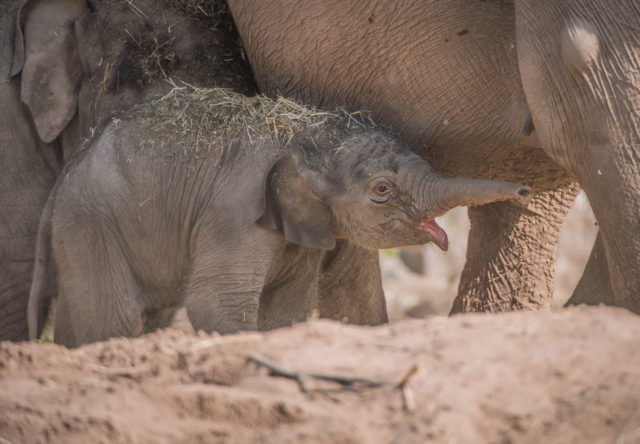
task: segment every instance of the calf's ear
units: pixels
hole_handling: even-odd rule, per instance
[[[263,210],[256,222],[259,226],[280,232],[287,241],[307,247],[332,250],[335,246],[332,217],[329,209],[321,199],[312,191],[312,187],[299,171],[296,161],[292,155],[288,154],[278,160],[271,168],[265,178],[262,205]]]
[[[77,97],[82,71],[78,53],[75,32],[75,19],[82,15],[86,10],[85,0],[29,0],[19,11],[14,40],[15,44],[11,76],[21,73],[21,99],[28,107],[33,119],[39,136],[45,142],[51,142],[56,138],[74,116],[77,108]]]

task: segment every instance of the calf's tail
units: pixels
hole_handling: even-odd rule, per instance
[[[47,278],[51,267],[51,235],[52,219],[55,196],[55,187],[48,199],[42,212],[36,242],[35,260],[31,287],[28,301],[27,314],[27,320],[30,340],[38,339],[41,334],[51,301],[52,291],[46,291],[45,287],[48,282]]]

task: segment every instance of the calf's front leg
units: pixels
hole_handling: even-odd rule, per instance
[[[258,330],[258,312],[260,297],[269,267],[275,253],[273,242],[252,238],[243,240],[235,245],[221,245],[221,241],[212,240],[200,242],[194,257],[190,274],[187,281],[185,303],[189,320],[195,330],[203,330],[209,333],[215,331],[222,334],[229,334],[244,330]]]

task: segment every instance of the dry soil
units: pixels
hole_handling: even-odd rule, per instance
[[[193,442],[248,443],[607,443],[626,444],[640,441],[640,317],[620,309],[601,307],[577,307],[556,312],[473,315],[401,321],[376,328],[355,327],[321,320],[263,334],[247,333],[233,336],[193,335],[170,329],[135,339],[115,339],[70,350],[52,344],[0,342],[0,443],[62,442],[157,443]],[[378,388],[346,387],[307,376],[302,379],[306,394],[296,380],[270,375],[267,369],[248,360],[251,353],[267,357],[291,372],[369,379],[390,384]],[[409,373],[404,393],[397,385]]]

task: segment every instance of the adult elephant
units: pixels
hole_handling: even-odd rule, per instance
[[[519,67],[525,92],[541,144],[549,155],[579,181],[590,201],[599,226],[599,234],[584,276],[571,302],[592,302],[596,299],[640,313],[640,35],[640,4],[634,0],[602,1],[570,0],[559,3],[550,0],[516,1],[516,23]],[[598,299],[589,294],[588,285],[599,292]]]
[[[0,340],[18,340],[27,338],[26,310],[33,267],[36,234],[41,210],[61,166],[81,141],[92,133],[92,129],[111,116],[113,111],[162,93],[172,87],[166,80],[173,77],[201,85],[233,87],[249,93],[254,89],[251,72],[240,56],[238,40],[229,27],[233,26],[223,1],[213,1],[203,5],[192,2],[170,2],[110,0],[100,1],[88,0],[5,0],[0,5],[0,100],[2,104],[0,120],[0,273]]]
[[[436,1],[400,0],[394,2],[327,0],[271,0],[268,5],[250,0],[227,0],[260,89],[269,94],[283,94],[313,104],[371,110],[375,121],[392,127],[425,156],[443,174],[507,180],[533,185],[534,198],[526,210],[507,203],[497,203],[469,209],[471,227],[467,259],[453,311],[492,311],[548,308],[552,298],[556,251],[561,224],[579,188],[566,166],[558,163],[537,130],[533,132],[519,70],[522,66],[517,47],[515,2],[454,0]],[[374,290],[370,279],[371,267],[377,267],[375,252],[355,252],[346,244],[336,258],[349,257],[338,266],[326,265],[341,270],[342,281],[360,287],[349,294],[327,292],[319,314],[331,317],[345,316],[369,323],[383,322],[384,317],[363,316],[360,307],[383,298],[381,291]],[[533,123],[539,118],[538,108],[534,108]]]

